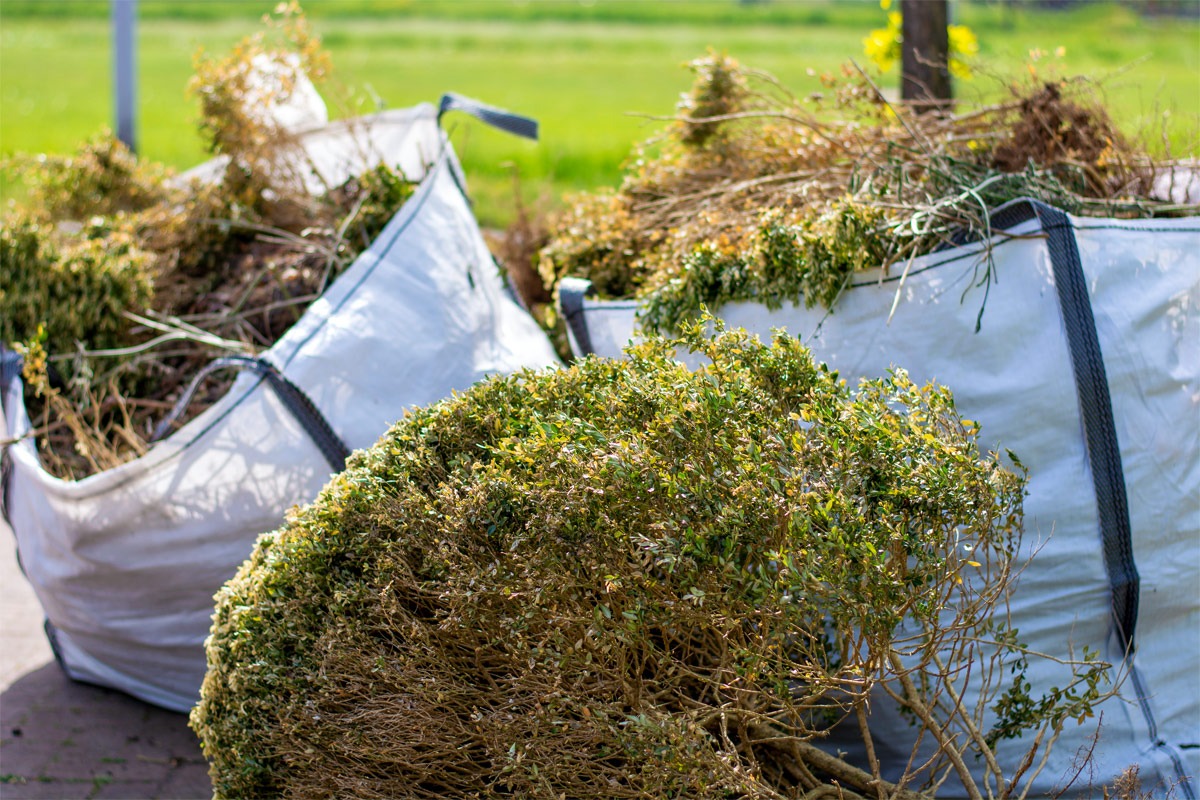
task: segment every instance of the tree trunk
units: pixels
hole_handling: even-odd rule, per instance
[[[901,0],[902,26],[902,61],[901,98],[912,103],[919,112],[950,108],[952,93],[948,63],[948,0]]]

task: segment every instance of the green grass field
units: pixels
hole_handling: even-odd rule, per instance
[[[863,61],[861,40],[872,27],[882,27],[884,14],[875,1],[738,3],[733,0],[678,2],[447,1],[311,0],[305,7],[332,56],[338,82],[397,107],[432,101],[448,89],[539,118],[543,140],[536,144],[513,139],[465,119],[453,121],[455,143],[467,167],[484,224],[500,224],[511,217],[513,171],[519,171],[525,196],[554,200],[566,191],[615,183],[631,144],[652,134],[659,125],[645,116],[669,114],[691,76],[681,65],[712,47],[773,73],[800,94],[819,87],[807,70],[832,71],[851,58]],[[1200,101],[1200,24],[1194,19],[1142,17],[1123,7],[1092,4],[1065,13],[959,2],[953,13],[978,34],[980,77],[957,85],[958,96],[966,103],[1002,97],[1004,80],[1025,75],[1031,49],[1066,54],[1037,63],[1042,73],[1083,74],[1101,81],[1115,118],[1128,132],[1151,131],[1149,146],[1161,153],[1164,113],[1169,144],[1175,155],[1200,153],[1197,136]],[[110,33],[106,2],[0,0],[0,153],[71,152],[80,141],[112,122]],[[142,155],[182,169],[206,157],[195,126],[197,104],[184,93],[198,46],[222,55],[240,38],[261,28],[258,19],[272,2],[141,2],[138,7],[139,144]],[[338,117],[354,110],[331,108]]]

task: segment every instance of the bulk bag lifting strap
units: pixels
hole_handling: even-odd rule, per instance
[[[1047,239],[1047,245],[1068,343],[1100,520],[1100,530],[1111,591],[1114,628],[1124,651],[1133,654],[1139,598],[1139,578],[1134,560],[1126,489],[1106,372],[1085,277],[1073,226],[1065,213],[1036,200],[1024,199],[1007,204],[992,215],[992,226],[1007,229],[1036,216]]]
[[[245,369],[261,375],[319,448],[333,470],[341,472],[351,452],[325,418],[303,391],[283,375],[281,371],[266,359],[241,356],[227,356],[215,360],[202,369],[192,380],[180,398],[164,419],[156,427],[152,435],[152,441],[160,441],[186,409],[203,380],[217,371],[230,368]]]
[[[443,116],[450,111],[464,112],[491,126],[514,135],[536,141],[538,137],[539,126],[536,120],[507,111],[455,93],[445,93],[439,103],[438,117],[439,125]]]

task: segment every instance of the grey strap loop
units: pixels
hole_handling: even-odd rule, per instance
[[[446,93],[441,98],[437,118],[440,126],[442,116],[449,111],[459,111],[469,114],[487,124],[511,134],[536,141],[538,137],[538,124],[536,120],[485,104],[477,100],[453,93]]]
[[[585,298],[594,294],[592,282],[582,278],[565,278],[560,281],[558,289],[559,299],[559,306],[571,334],[581,354],[585,356],[593,354],[595,351],[590,339],[584,307]]]
[[[10,391],[19,384],[23,366],[23,359],[20,354],[9,350],[0,345],[0,415],[7,415],[7,401]],[[0,449],[0,517],[8,523],[9,495],[11,481],[12,465],[9,447],[5,446]],[[23,402],[22,398],[18,396],[15,402]]]
[[[1108,382],[1087,284],[1072,223],[1064,212],[1031,198],[1010,201],[991,213],[993,229],[1007,228],[1036,217],[1045,234],[1067,340],[1100,523],[1100,533],[1112,600],[1112,614],[1115,630],[1125,652],[1131,656],[1134,651],[1140,591],[1140,579],[1134,559],[1127,493],[1113,414]]]
[[[14,382],[20,377],[23,367],[23,360],[19,353],[9,350],[0,344],[0,409],[4,408],[4,399]]]
[[[157,426],[152,436],[152,441],[156,441],[165,436],[190,403],[203,380],[216,371],[229,368],[249,369],[263,376],[287,409],[306,431],[333,469],[340,472],[344,467],[350,451],[317,408],[302,390],[288,379],[272,364],[263,359],[244,356],[229,356],[214,360],[197,374],[166,417]]]
[[[207,365],[197,373],[169,412],[157,425],[151,435],[150,442],[157,442],[164,438],[189,405],[202,382],[213,373],[219,370],[229,368],[245,368],[253,365],[256,361],[248,357],[231,356],[217,359]]]

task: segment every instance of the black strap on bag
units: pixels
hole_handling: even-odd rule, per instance
[[[152,435],[152,442],[163,438],[186,409],[203,380],[216,371],[232,368],[250,370],[262,376],[287,409],[305,430],[334,470],[340,472],[344,467],[350,451],[312,401],[301,389],[283,375],[278,368],[264,359],[245,356],[229,356],[216,359],[201,370],[192,380],[185,391],[168,414],[158,425]]]
[[[1131,656],[1134,651],[1140,591],[1140,579],[1134,559],[1128,501],[1107,376],[1073,224],[1064,212],[1033,199],[1023,199],[1005,205],[991,216],[994,228],[1008,227],[1036,217],[1045,235],[1070,355],[1099,518],[1104,559],[1112,597],[1112,616],[1115,630],[1124,651]]]
[[[6,348],[0,343],[0,408],[3,408],[3,400],[12,384],[21,373],[23,366],[23,360],[19,354]]]
[[[440,100],[437,118],[439,126],[444,114],[451,111],[460,111],[468,114],[491,126],[514,135],[536,141],[538,137],[539,126],[536,120],[507,111],[455,93],[445,93]]]
[[[587,356],[595,352],[591,341],[584,308],[584,300],[595,292],[590,280],[575,278],[565,278],[560,281],[558,289],[560,310],[581,354]]]
[[[1034,201],[1030,202],[1045,232],[1068,341],[1099,517],[1106,566],[1112,594],[1112,612],[1117,634],[1126,652],[1134,653],[1140,590],[1140,579],[1133,554],[1132,535],[1124,473],[1118,444],[1107,375],[1073,226],[1064,211]]]
[[[1032,199],[1021,199],[1005,205],[992,214],[993,228],[1006,228],[1037,217],[1046,238],[1070,355],[1089,465],[1091,469],[1107,577],[1110,583],[1112,624],[1126,658],[1132,683],[1152,746],[1172,762],[1183,798],[1195,800],[1195,790],[1177,751],[1161,738],[1140,671],[1132,659],[1136,649],[1136,633],[1140,596],[1140,579],[1134,555],[1128,501],[1107,376],[1074,227],[1065,212]]]
[[[11,388],[19,381],[23,366],[23,360],[19,353],[11,351],[0,345],[0,415],[6,415],[7,398]],[[10,478],[12,465],[8,446],[4,446],[0,452],[0,517],[8,522]]]

